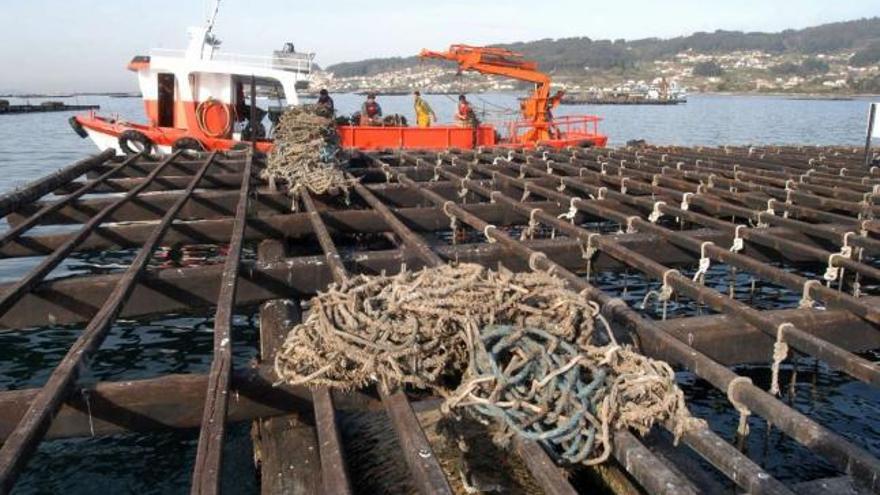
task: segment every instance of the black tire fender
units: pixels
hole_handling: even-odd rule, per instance
[[[88,137],[88,134],[81,124],[76,118],[75,116],[71,116],[68,120],[69,124],[74,131],[80,138],[84,138]]]
[[[154,151],[155,143],[144,134],[135,130],[126,130],[119,135],[118,142],[121,150],[127,155],[137,154],[143,152],[150,154]]]
[[[181,150],[185,151],[204,152],[205,148],[203,144],[198,140],[194,138],[190,137],[183,137],[176,140],[172,145],[172,151],[177,151]]]

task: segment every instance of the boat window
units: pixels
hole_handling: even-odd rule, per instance
[[[158,76],[158,125],[161,127],[174,127],[175,88],[176,83],[174,74],[168,73],[160,73]]]
[[[249,134],[253,128],[257,133],[257,138],[271,138],[278,119],[286,106],[286,101],[284,89],[280,81],[270,78],[254,78],[256,97],[256,107],[255,112],[259,125],[250,126],[249,121],[251,117],[251,90],[252,78],[247,76],[240,76],[235,79],[235,105],[236,121],[240,123],[242,135]]]

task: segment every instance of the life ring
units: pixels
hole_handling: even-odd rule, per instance
[[[137,154],[143,152],[149,154],[153,152],[155,145],[153,141],[144,134],[135,130],[126,130],[119,135],[118,139],[119,147],[125,154],[130,155]]]
[[[230,110],[227,105],[213,98],[209,98],[197,105],[196,112],[197,122],[200,128],[208,137],[217,138],[224,136],[228,133],[232,122]]]
[[[85,130],[81,124],[76,118],[75,116],[71,116],[68,120],[69,124],[74,131],[79,137],[84,138],[88,137],[88,133]]]
[[[172,145],[172,151],[187,151],[202,152],[206,150],[202,143],[198,140],[194,138],[190,137],[183,137],[176,140]]]

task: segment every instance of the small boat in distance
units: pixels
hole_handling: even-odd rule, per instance
[[[274,123],[287,106],[299,104],[297,90],[307,88],[314,54],[296,52],[291,42],[271,56],[259,56],[228,54],[219,51],[220,40],[212,33],[217,7],[205,26],[188,28],[189,44],[186,50],[153,49],[148,56],[135,56],[128,65],[128,69],[136,72],[148,122],[143,124],[105,117],[94,112],[70,118],[70,123],[77,135],[90,138],[101,150],[114,149],[121,155],[147,151],[153,153],[167,153],[178,150],[226,150],[244,146],[241,142],[255,140],[258,151],[267,151],[272,148],[263,121],[266,116]],[[250,104],[251,93],[270,95],[275,104],[264,110]]]

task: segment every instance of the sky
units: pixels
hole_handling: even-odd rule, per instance
[[[248,0],[222,0],[215,32],[223,42],[223,52],[268,55],[290,40],[299,51],[313,51],[320,65],[378,57],[416,55],[421,48],[442,49],[452,43],[484,44],[580,36],[599,39],[671,37],[713,30],[776,31],[880,15],[880,0],[662,0],[529,0],[451,0],[320,0],[316,1]],[[209,7],[207,0],[0,0],[0,18],[5,21],[0,33],[0,92],[135,91],[135,76],[124,67],[135,54],[148,54],[150,48],[185,48],[187,26],[203,24]]]

